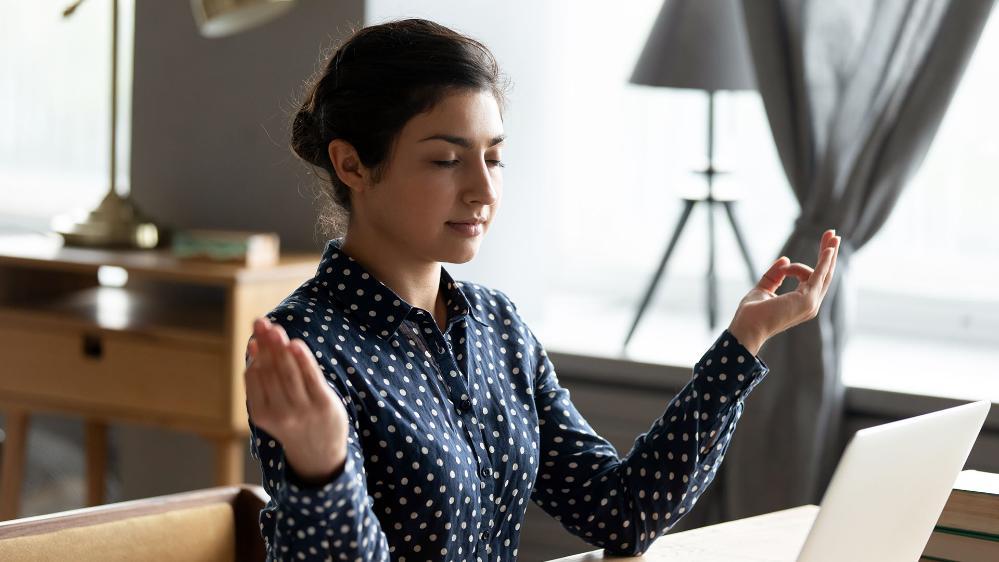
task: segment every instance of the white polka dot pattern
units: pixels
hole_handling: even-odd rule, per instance
[[[527,502],[534,501],[573,533],[610,553],[638,555],[688,511],[711,481],[723,457],[747,396],[769,369],[725,331],[695,367],[693,377],[624,458],[590,426],[573,405],[542,345],[523,321],[505,292],[453,279],[442,266],[440,286],[449,312],[443,333],[429,312],[409,305],[342,251],[342,237],[329,241],[316,274],[267,314],[293,337],[302,338],[313,351],[328,383],[344,401],[350,420],[347,461],[341,473],[321,485],[305,485],[286,464],[281,444],[251,422],[250,446],[271,499],[260,514],[260,531],[266,542],[269,560],[515,561]]]

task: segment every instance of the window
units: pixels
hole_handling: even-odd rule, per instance
[[[705,157],[706,103],[702,92],[642,87],[626,83],[662,2],[647,0],[616,12],[614,25],[607,25],[607,13],[596,3],[579,3],[566,10],[557,74],[552,74],[549,87],[561,90],[555,119],[564,138],[589,138],[585,144],[565,143],[555,162],[560,218],[556,252],[560,257],[542,328],[547,346],[564,351],[618,353],[646,287],[667,244],[681,209],[679,193],[700,188],[704,180],[688,172],[703,165]],[[999,130],[983,124],[999,123],[999,110],[990,98],[999,86],[999,76],[988,70],[999,65],[999,18],[992,16],[929,153],[881,233],[855,256],[850,272],[852,327],[843,373],[848,384],[939,393],[944,372],[974,378],[986,356],[999,359],[999,293],[994,289],[999,266],[999,234],[989,217],[999,206],[994,167],[999,158]],[[707,234],[705,210],[701,207],[692,215],[629,351],[636,358],[691,365],[726,324],[750,284],[723,212],[717,213],[720,327],[708,331],[704,304]],[[717,166],[731,172],[717,185],[740,194],[738,215],[749,242],[758,274],[776,258],[799,211],[783,173],[758,93],[720,94],[717,105]],[[917,369],[926,383],[912,378]]]
[[[558,90],[555,122],[564,139],[586,139],[585,143],[562,142],[551,167],[556,170],[559,232],[551,254],[559,257],[542,324],[546,345],[558,350],[617,354],[680,216],[683,194],[704,191],[703,177],[693,173],[706,165],[707,97],[704,92],[639,86],[627,83],[661,6],[661,1],[644,0],[614,13],[614,25],[608,25],[606,11],[599,3],[574,3],[560,12],[559,29],[563,35],[552,57],[558,61],[546,87]],[[719,277],[719,326],[709,331],[706,318],[707,214],[703,204],[694,210],[628,351],[632,358],[691,365],[728,323],[740,299],[751,285],[733,234],[722,209],[716,210],[717,270]],[[784,177],[759,95],[755,92],[723,92],[716,95],[715,166],[730,173],[716,178],[716,190],[738,196],[737,217],[749,242],[757,276],[781,248],[797,212],[797,205]],[[588,349],[577,349],[585,341]]]
[[[993,101],[999,78],[993,70],[999,63],[999,18],[992,14],[922,166],[903,193],[891,217],[875,238],[855,256],[851,283],[856,287],[855,328],[845,357],[844,378],[850,384],[889,389],[904,387],[925,394],[942,394],[963,399],[990,398],[999,401],[999,387],[984,369],[999,358],[999,294],[996,281],[999,270],[999,234],[992,219],[999,205],[995,166],[999,159],[999,109]]]

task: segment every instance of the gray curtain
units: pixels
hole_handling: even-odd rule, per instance
[[[715,482],[719,489],[704,514],[727,520],[820,501],[847,436],[840,434],[844,392],[840,376],[840,360],[845,338],[844,295],[840,285],[850,272],[851,254],[869,241],[885,223],[907,181],[922,162],[991,10],[993,0],[744,0],[742,4],[760,91],[785,172],[802,211],[780,255],[813,265],[821,232],[832,227],[843,237],[835,281],[817,318],[770,340],[760,354],[773,371],[748,400],[734,440]]]

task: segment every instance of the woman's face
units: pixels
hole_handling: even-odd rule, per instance
[[[492,94],[486,91],[465,91],[447,96],[430,111],[414,116],[404,126],[388,159],[388,165],[379,183],[372,187],[353,194],[354,218],[367,222],[363,229],[376,235],[381,242],[404,248],[410,255],[429,261],[464,263],[473,258],[498,209],[502,193],[502,150],[503,124],[498,105]],[[452,223],[471,222],[485,220],[477,225],[453,226]]]

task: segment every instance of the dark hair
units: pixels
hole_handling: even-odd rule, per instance
[[[342,138],[356,149],[362,164],[372,170],[373,181],[379,181],[387,166],[388,155],[402,128],[415,115],[431,110],[449,94],[466,90],[484,90],[493,93],[502,114],[505,108],[508,80],[500,71],[495,58],[485,45],[437,23],[423,19],[403,19],[356,29],[329,56],[322,69],[307,84],[305,97],[291,124],[291,148],[303,160],[326,171],[330,175],[319,187],[318,197],[322,202],[318,227],[327,238],[343,230],[351,212],[349,188],[337,175],[328,153],[328,144],[335,139]]]

